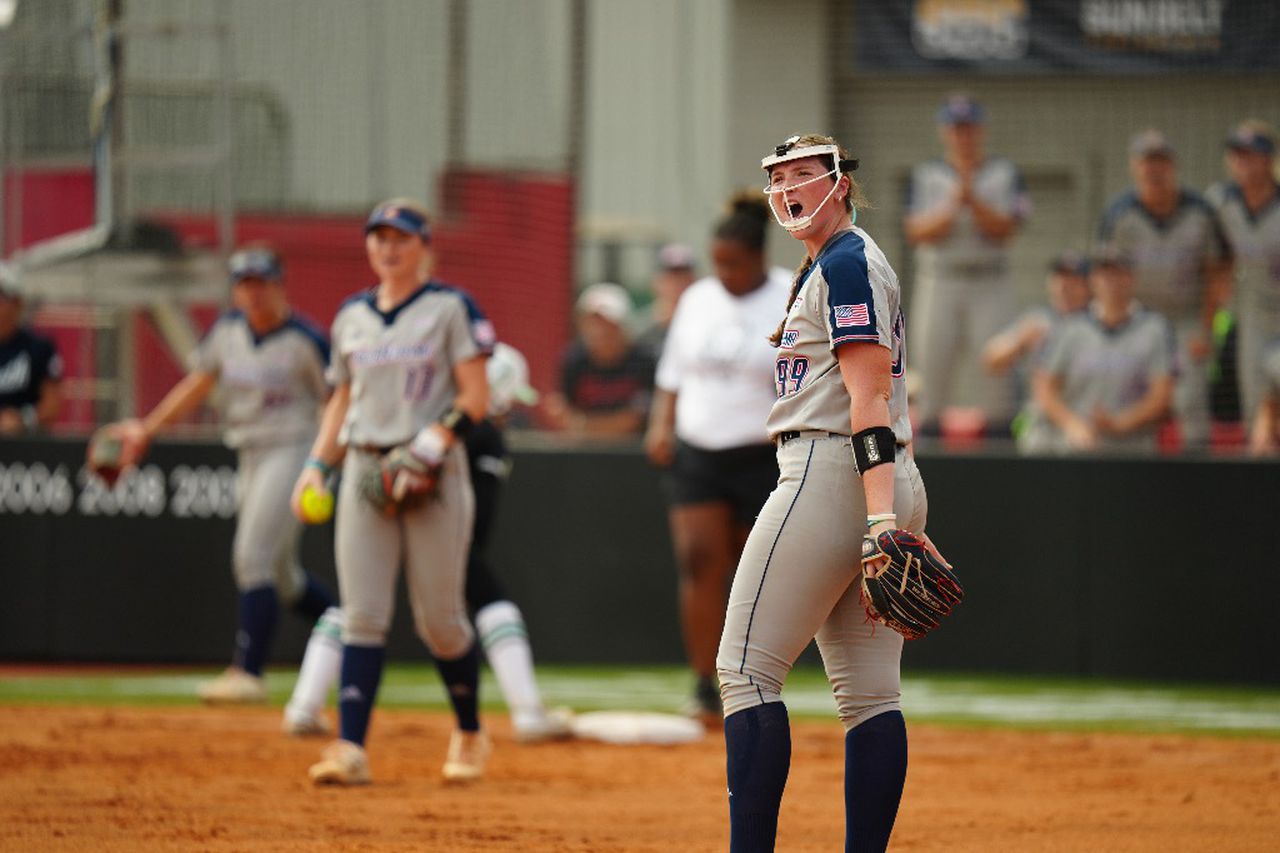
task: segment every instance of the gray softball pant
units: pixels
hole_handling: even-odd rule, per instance
[[[392,516],[383,515],[358,493],[362,474],[379,464],[380,455],[352,447],[346,455],[336,509],[335,551],[340,597],[346,621],[343,633],[343,643],[365,646],[383,645],[392,620],[398,573],[403,563],[416,631],[435,657],[448,660],[460,657],[471,647],[474,635],[464,602],[465,572],[474,516],[474,499],[464,449],[460,442],[447,453],[436,496],[421,505]]]
[[[1005,273],[971,279],[957,276],[940,277],[923,274],[917,277],[911,307],[911,325],[908,331],[911,353],[907,367],[920,375],[919,408],[920,422],[936,421],[953,401],[959,371],[976,390],[979,404],[990,424],[997,425],[1012,418],[1014,405],[1010,384],[1006,377],[990,377],[980,367],[980,355],[983,344],[1013,322],[1017,308],[1016,291]]]
[[[237,588],[241,592],[265,586],[274,586],[281,602],[287,606],[297,600],[305,588],[305,575],[298,558],[301,524],[293,515],[290,506],[291,491],[309,451],[309,440],[302,443],[240,448],[237,453],[237,488],[238,508],[236,529],[233,542],[233,572]]]
[[[846,731],[877,715],[899,708],[902,636],[885,626],[869,622],[859,598],[860,547],[866,530],[866,505],[862,482],[855,469],[849,437],[804,433],[778,448],[780,478],[751,531],[734,578],[717,663],[725,716],[764,703],[782,701],[781,690],[791,667],[811,639],[816,639],[835,698],[840,719]],[[912,456],[900,447],[896,459],[894,508],[899,527],[923,533],[927,514],[927,495]]]

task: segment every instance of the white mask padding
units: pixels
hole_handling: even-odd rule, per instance
[[[778,187],[766,186],[763,190],[768,197],[769,207],[779,225],[790,232],[804,229],[811,223],[814,217],[831,198],[839,185],[839,169],[833,169],[796,184]],[[791,192],[808,185],[833,176],[837,176],[829,191],[820,204],[812,212],[795,220],[788,215],[785,220],[776,205],[776,199],[781,195],[784,211],[786,206],[786,193]]]

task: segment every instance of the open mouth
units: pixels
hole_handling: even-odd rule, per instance
[[[798,202],[791,202],[787,204],[787,210],[792,219],[799,218],[803,209],[802,205]]]

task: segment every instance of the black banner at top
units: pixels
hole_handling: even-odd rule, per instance
[[[993,74],[1023,74],[1077,72],[1125,74],[1244,72],[1280,69],[1280,5],[1273,0],[864,0],[856,4],[852,18],[853,70],[859,73],[958,72]]]

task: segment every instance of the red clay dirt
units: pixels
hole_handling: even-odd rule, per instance
[[[439,778],[450,720],[440,713],[377,710],[370,745],[374,785],[354,789],[313,788],[305,775],[324,743],[280,735],[278,709],[23,707],[0,708],[0,850],[190,850],[663,851],[714,851],[728,848],[722,739],[675,747],[611,746],[587,741],[522,747],[512,742],[505,718],[489,715],[496,748],[486,780],[468,787],[447,787]],[[1236,851],[1272,849],[1280,837],[1280,741],[1160,735],[1061,734],[912,725],[908,785],[890,850],[902,851]],[[779,830],[779,851],[842,850],[842,736],[834,722],[794,724],[793,761]]]

